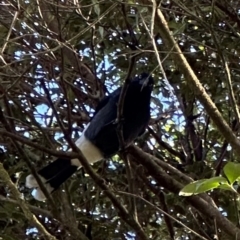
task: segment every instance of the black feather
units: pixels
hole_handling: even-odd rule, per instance
[[[123,127],[122,125],[124,141],[127,146],[134,141],[140,134],[142,134],[147,126],[150,116],[150,101],[152,89],[153,79],[150,77],[148,85],[142,89],[141,79],[145,79],[150,75],[146,74],[142,74],[141,78],[135,78],[130,84],[127,90],[125,97],[123,109]],[[98,109],[97,113],[92,120],[90,125],[86,131],[85,136],[96,146],[100,149],[103,154],[105,158],[110,157],[115,154],[119,149],[119,143],[117,131],[117,126],[116,122],[117,114],[117,107],[121,91],[121,88],[119,88],[109,96],[107,100],[101,109]]]
[[[143,73],[131,81],[127,89],[123,105],[122,128],[124,141],[127,146],[133,142],[136,138],[144,132],[148,124],[150,117],[150,101],[153,84],[153,78],[146,73]],[[93,147],[90,150],[95,146],[100,152],[100,158],[98,157],[99,161],[101,157],[105,158],[110,157],[118,152],[119,148],[119,142],[117,130],[118,126],[116,122],[118,108],[118,104],[122,88],[119,88],[102,100],[97,107],[94,115],[83,136],[92,144],[86,144]],[[40,176],[50,192],[54,191],[73,174],[77,171],[80,161],[78,166],[70,159],[57,158],[57,160],[51,163],[42,169],[38,171],[39,176]],[[38,196],[34,196],[37,200],[43,200],[43,195],[36,182],[30,174],[26,181],[26,186],[30,188],[37,188]],[[89,159],[85,156],[90,163],[95,162],[91,159]]]

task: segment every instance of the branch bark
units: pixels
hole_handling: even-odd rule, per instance
[[[156,24],[159,28],[160,33],[166,46],[170,50],[171,48],[171,56],[174,60],[176,65],[181,69],[194,93],[205,109],[224,138],[230,143],[234,151],[240,156],[240,142],[220,113],[216,106],[211,99],[200,82],[196,75],[193,71],[186,59],[171,33],[166,20],[163,14],[160,9],[157,9],[155,18]]]
[[[151,175],[158,183],[158,184],[162,186],[173,193],[178,194],[183,187],[183,185],[170,176],[161,169],[156,162],[152,160],[152,156],[144,152],[138,148],[134,146],[129,146],[128,150],[133,159],[137,162],[143,165],[145,169],[147,169]],[[230,236],[237,240],[240,240],[240,229],[238,228],[231,222],[220,213],[218,209],[208,202],[199,196],[193,196],[184,198],[186,202],[192,206],[209,218],[209,219],[216,220],[217,225],[221,228],[221,230],[225,232]]]
[[[0,165],[0,177],[9,188],[15,200],[17,201],[25,216],[29,221],[31,223],[44,235],[46,239],[51,240],[56,240],[56,238],[49,233],[45,228],[38,220],[35,215],[31,212],[28,206],[27,206],[20,193],[14,184],[11,180],[10,176],[4,168],[1,162]]]

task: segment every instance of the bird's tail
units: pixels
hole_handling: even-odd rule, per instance
[[[39,176],[49,193],[50,193],[54,192],[57,188],[69,178],[77,171],[78,167],[79,166],[73,165],[72,159],[59,158],[58,159],[41,169],[37,172]],[[26,187],[35,189],[32,192],[33,197],[38,200],[41,201],[45,200],[45,197],[33,175],[32,174],[27,176],[26,181]]]

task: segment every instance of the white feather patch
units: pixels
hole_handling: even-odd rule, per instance
[[[103,156],[99,149],[88,140],[85,136],[85,134],[84,134],[89,125],[89,123],[84,130],[81,136],[75,143],[76,145],[81,151],[84,156],[90,164],[94,163],[103,159]],[[71,161],[72,165],[76,166],[80,168],[81,166],[81,164],[79,160],[77,159],[72,159]],[[72,149],[68,150],[71,151],[71,150]]]
[[[31,194],[36,200],[40,201],[44,201],[46,198],[44,194],[41,189],[40,189],[38,184],[36,180],[32,174],[31,174],[26,177],[25,187],[26,186],[28,188],[34,188],[34,189]],[[45,186],[46,190],[50,193],[55,189],[51,187],[50,184],[46,183],[46,179],[39,175],[39,177]]]
[[[103,159],[103,155],[102,154],[97,147],[92,144],[85,136],[84,134],[89,124],[88,124],[84,130],[80,138],[75,142],[76,146],[80,149],[82,153],[90,164],[98,161]],[[35,199],[39,201],[43,201],[46,199],[44,194],[40,188],[36,180],[32,174],[31,174],[26,177],[25,187],[30,188],[34,188],[31,194]],[[46,179],[45,179],[39,175],[39,176],[41,180],[45,186],[46,190],[50,193],[54,190],[50,185],[51,184],[46,183]],[[81,168],[81,164],[79,160],[77,159],[72,159],[71,161],[72,165],[76,166],[80,168]],[[71,150],[72,149],[68,150],[71,151]]]
[[[36,180],[32,174],[31,174],[26,177],[25,186],[28,188],[33,188],[38,187],[38,184]]]
[[[45,201],[46,199],[45,195],[44,194],[41,190],[40,188],[37,188],[33,189],[33,190],[31,194],[36,200],[41,201]]]

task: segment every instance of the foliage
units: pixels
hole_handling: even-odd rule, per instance
[[[192,1],[188,0],[152,1],[143,0],[135,1],[86,0],[80,1],[25,1],[8,0],[0,2],[0,131],[1,162],[11,178],[9,180],[0,164],[0,238],[7,239],[115,239],[240,239],[239,220],[239,201],[233,183],[239,179],[239,143],[237,138],[239,127],[239,41],[240,21],[238,17],[240,6],[238,1]],[[155,84],[151,107],[152,117],[147,130],[129,151],[130,165],[117,155],[93,165],[94,170],[102,178],[94,178],[86,169],[82,169],[59,190],[53,194],[54,204],[49,201],[39,203],[33,199],[28,189],[24,186],[25,178],[32,168],[37,170],[65,152],[69,145],[65,138],[66,134],[76,140],[90,119],[98,102],[102,97],[123,84],[127,75],[135,76],[143,71],[152,72]],[[180,48],[181,55],[170,41],[171,34]],[[183,55],[190,67],[185,68],[184,61],[179,59]],[[169,29],[165,28],[161,12],[167,21]],[[202,194],[186,197],[178,194],[182,188],[182,195]],[[193,82],[193,72],[199,81]],[[116,197],[117,203],[113,201],[109,194]],[[203,193],[214,188],[220,189]]]
[[[235,182],[240,176],[240,164],[237,164],[230,162],[224,166],[223,171],[225,173],[226,177],[213,177],[209,179],[203,179],[195,181],[187,185],[181,190],[179,194],[183,196],[190,196],[194,194],[197,194],[205,192],[216,188],[228,190],[235,192],[236,192],[233,185]]]

